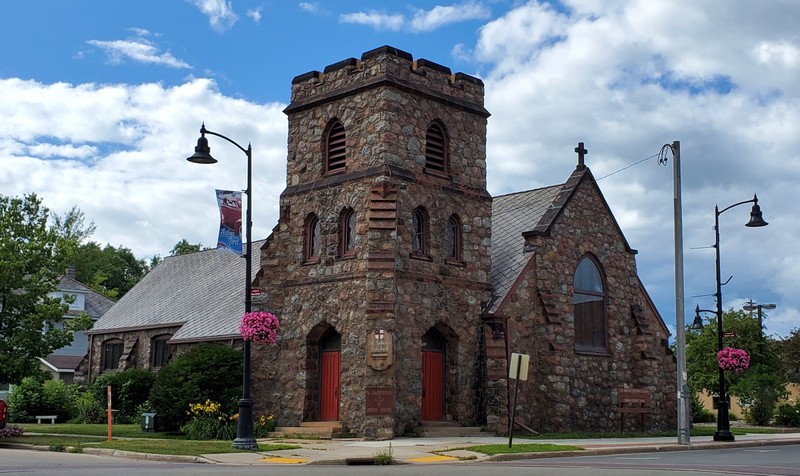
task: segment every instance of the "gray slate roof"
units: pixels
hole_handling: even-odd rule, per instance
[[[563,184],[537,189],[493,197],[492,212],[492,244],[491,248],[492,270],[492,284],[495,298],[489,311],[494,311],[508,292],[524,266],[531,257],[531,252],[524,251],[524,241],[521,233],[533,230],[539,224],[546,212],[552,208],[555,199],[562,190]]]
[[[71,291],[83,293],[85,296],[84,310],[69,310],[67,315],[78,315],[84,312],[94,319],[98,319],[108,311],[116,302],[106,297],[76,280],[67,276],[61,276],[57,290],[64,292],[69,292]]]
[[[183,324],[172,338],[172,342],[183,340],[208,340],[240,337],[239,325],[244,309],[244,285],[245,259],[233,253],[212,249],[165,258],[110,309],[95,325],[89,333],[98,334],[140,328],[168,327]],[[251,279],[255,277],[260,267],[260,249],[265,240],[252,242],[253,257]]]

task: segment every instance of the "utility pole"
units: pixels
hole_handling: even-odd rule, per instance
[[[684,445],[690,445],[690,409],[689,390],[687,381],[684,306],[684,278],[683,255],[683,237],[681,187],[680,142],[675,140],[672,144],[665,144],[662,148],[659,163],[666,162],[665,153],[668,148],[673,154],[673,201],[674,225],[675,310],[677,361],[677,423],[678,443]]]

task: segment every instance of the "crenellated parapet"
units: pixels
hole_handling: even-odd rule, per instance
[[[488,118],[489,114],[484,107],[484,85],[480,79],[463,73],[452,73],[450,68],[425,59],[414,60],[411,54],[390,46],[383,46],[361,54],[361,59],[351,58],[329,65],[321,72],[316,70],[295,77],[292,82],[292,103],[285,109],[286,114],[318,106],[319,104],[351,95],[373,88],[390,85],[402,90],[407,90],[434,100],[454,105],[472,113]]]

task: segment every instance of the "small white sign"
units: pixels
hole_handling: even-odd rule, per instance
[[[523,381],[527,381],[528,375],[528,371],[530,356],[525,354],[512,353],[509,368],[509,378],[516,379]]]

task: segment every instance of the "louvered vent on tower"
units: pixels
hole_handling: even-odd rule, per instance
[[[329,130],[327,139],[326,170],[328,172],[340,171],[345,169],[346,161],[346,144],[345,129],[341,122],[336,121]]]
[[[426,160],[425,167],[428,169],[441,172],[445,172],[446,168],[446,136],[443,128],[439,124],[435,123],[428,128],[426,136],[425,153]]]

